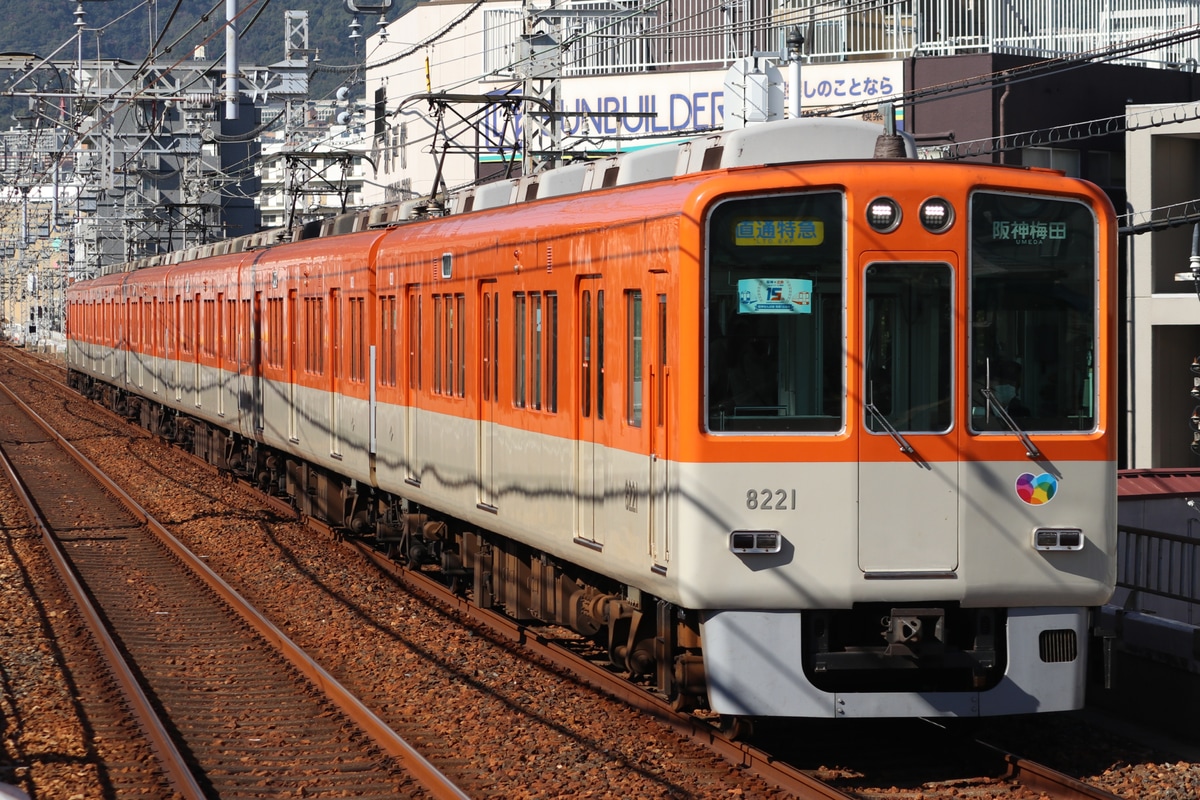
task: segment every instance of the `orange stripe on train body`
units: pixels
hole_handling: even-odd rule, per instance
[[[913,227],[882,235],[857,224],[864,206],[886,186],[888,194],[907,206],[935,193],[966,209],[968,190],[979,188],[1047,192],[1080,198],[1100,211],[1103,270],[1116,262],[1108,199],[1088,184],[1063,181],[1058,173],[990,166],[920,162],[822,162],[774,167],[746,167],[402,225],[387,231],[303,241],[262,251],[126,276],[131,285],[167,274],[166,302],[173,307],[181,277],[210,281],[199,293],[205,301],[218,285],[210,270],[238,270],[236,279],[225,273],[225,290],[243,299],[250,285],[245,273],[253,268],[263,299],[296,298],[298,313],[305,299],[327,299],[331,290],[367,299],[367,340],[374,342],[379,334],[378,297],[415,295],[431,305],[434,294],[465,295],[468,367],[463,397],[431,394],[429,375],[422,374],[421,407],[471,419],[479,410],[480,296],[487,291],[498,293],[502,304],[511,303],[513,292],[555,292],[559,299],[558,414],[540,413],[499,402],[496,422],[565,438],[575,437],[575,416],[580,404],[575,298],[583,275],[607,293],[613,335],[619,330],[623,292],[638,288],[647,299],[666,293],[675,335],[667,344],[670,458],[692,462],[898,461],[906,458],[889,436],[863,433],[861,392],[854,355],[847,359],[845,430],[831,435],[719,436],[702,432],[703,342],[701,336],[704,263],[703,216],[713,202],[732,195],[828,188],[846,192],[847,216],[846,350],[858,354],[862,347],[862,268],[873,261],[914,258],[949,262],[954,269],[958,316],[967,309],[966,224],[938,236]],[[955,427],[951,435],[913,435],[913,442],[929,460],[1021,459],[1023,448],[1013,435],[969,435],[965,367],[955,374]],[[631,428],[618,405],[625,393],[624,339],[610,334],[604,373],[613,403],[596,435],[599,443],[634,451],[646,450],[649,424]],[[1115,410],[1108,391],[1100,391],[1099,431],[1081,435],[1036,436],[1061,460],[1111,459],[1115,453]],[[1110,340],[1115,313],[1114,288],[1100,300],[1100,348],[1097,379],[1104,386],[1115,380],[1115,352]],[[328,376],[307,374],[293,363],[291,370],[263,366],[267,379],[286,381],[291,373],[305,386],[329,388]],[[380,388],[379,401],[401,403],[411,398],[406,362],[397,387]],[[514,346],[511,319],[500,324],[499,354],[510,359]],[[501,362],[501,399],[511,397],[511,365]],[[964,325],[956,324],[956,363],[968,352]],[[453,273],[444,280],[439,269],[445,254],[452,255]],[[364,398],[367,389],[348,385],[343,390]],[[1111,274],[1100,274],[1101,285],[1116,287]],[[296,338],[298,320],[289,320],[288,330]],[[170,327],[179,316],[177,308],[167,316]],[[95,291],[116,281],[100,279]],[[433,359],[421,361],[426,374]]]

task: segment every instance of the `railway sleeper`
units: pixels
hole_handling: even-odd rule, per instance
[[[446,583],[471,598],[481,608],[500,610],[516,621],[562,626],[592,640],[605,654],[611,666],[646,684],[684,710],[706,705],[707,691],[700,648],[699,623],[696,612],[686,612],[669,603],[570,565],[492,532],[471,530],[463,521],[439,515],[401,498],[376,497],[372,505],[377,543],[391,555],[415,568],[434,566],[440,568]]]
[[[473,531],[465,522],[422,507],[404,498],[380,493],[333,472],[140,397],[128,396],[125,407],[129,416],[147,430],[191,452],[213,466],[247,480],[266,493],[288,497],[299,513],[355,535],[371,537],[392,557],[414,568],[437,567],[446,583],[484,608],[499,609],[514,620],[562,626],[588,638],[605,654],[612,667],[649,686],[683,710],[705,708],[707,695],[697,612],[680,609],[667,602],[569,564],[489,531]],[[80,378],[77,389],[111,408],[114,396]]]

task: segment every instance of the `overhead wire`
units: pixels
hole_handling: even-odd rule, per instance
[[[117,102],[116,106],[94,122],[92,126],[86,130],[75,131],[75,147],[102,124],[139,99],[137,92],[130,97]],[[161,42],[175,16],[173,12],[167,26],[164,27],[151,51],[139,66],[132,71],[129,78],[108,97],[118,96],[127,89],[139,82],[144,71],[149,64],[154,47]],[[157,80],[162,80],[200,48],[228,26],[227,21],[219,25],[217,29],[186,55],[159,73]],[[225,0],[216,0],[215,5],[167,48],[168,52],[194,32],[212,16],[222,5]],[[66,156],[66,151],[74,148],[63,148],[55,163],[40,172],[33,170],[32,160],[26,165],[30,172],[28,180],[31,185],[45,179]],[[239,35],[243,37],[255,20],[259,19],[263,10],[270,0],[251,0],[251,5],[241,10],[238,14],[239,18],[256,5],[260,4],[259,11]],[[137,147],[123,153],[126,166],[135,160],[151,137],[146,137]],[[100,31],[114,24],[146,4],[143,3],[93,31]],[[83,30],[76,32],[75,36],[82,36]],[[214,61],[210,68],[220,62]],[[130,171],[128,167],[123,171]]]
[[[446,36],[479,8],[481,3],[476,1],[457,18],[432,35],[410,47],[405,51],[369,66],[380,67],[396,63],[407,57],[428,47],[434,43],[443,40]],[[922,102],[936,95],[946,95],[971,88],[971,83],[965,81],[903,95],[903,102]],[[1031,70],[1039,68],[1045,69],[1045,74],[1054,74],[1054,65],[1065,65],[1072,62],[1091,63],[1098,60],[1098,56],[1090,55],[1072,58],[1048,59],[1026,69]],[[735,32],[764,31],[771,28],[770,20],[759,23],[743,22],[731,26],[721,26],[718,30],[731,30]],[[607,39],[609,35],[602,29],[583,32],[564,42],[563,47],[588,39],[599,40]],[[987,76],[982,76],[974,81],[979,87],[976,91],[983,90],[994,83],[998,76],[1005,76],[1005,80],[1015,80],[1015,71],[1007,71]],[[314,66],[314,70],[336,72],[362,69],[362,64],[343,67],[325,64]],[[1113,49],[1098,52],[1108,53],[1104,59],[1109,60],[1121,57],[1121,52],[1140,52],[1135,42],[1113,55]],[[1186,41],[1200,34],[1187,35],[1181,33],[1178,38],[1153,37],[1154,42],[1166,42]],[[710,14],[720,9],[718,4],[697,11],[691,18],[698,18],[705,14]],[[664,32],[662,27],[648,29],[659,36],[673,36],[677,34],[669,32]],[[857,108],[844,106],[832,113],[849,113]],[[1138,40],[1139,43],[1147,45],[1142,49],[1153,49],[1156,45],[1150,45],[1147,40]],[[271,0],[265,0],[263,6],[259,8],[255,19],[264,12],[265,6]],[[867,0],[856,4],[862,11],[868,8]],[[509,64],[508,69],[515,70],[520,64],[519,60]],[[670,24],[678,26],[681,20],[673,20]],[[695,35],[695,30],[688,30],[685,35]],[[457,88],[467,84],[469,80],[456,85]],[[847,11],[843,9],[836,14],[840,16]],[[494,70],[488,75],[493,75],[500,70]],[[613,47],[617,46],[615,38]],[[619,24],[620,20],[611,24]],[[1035,77],[1044,77],[1040,74]],[[864,106],[859,104],[858,109]],[[181,41],[183,37],[175,41]]]
[[[1034,64],[903,94],[896,100],[916,104],[950,94],[955,95],[992,88],[999,82],[1022,82],[1078,68],[1086,64],[1105,63],[1139,53],[1193,40],[1200,37],[1200,30],[1188,27],[1158,35],[1145,37],[1112,47],[1098,48],[1084,53],[1043,60]],[[1036,145],[1041,138],[1050,143],[1111,135],[1130,129],[1123,115],[999,137],[1007,141],[1002,147],[1009,150]],[[953,157],[982,154],[984,147],[988,153],[999,149],[993,139],[976,142],[955,143],[953,147],[961,153]],[[770,29],[775,23],[738,23],[705,29],[711,32],[721,31],[736,34]],[[583,39],[603,40],[611,37],[601,30],[590,30],[562,42],[563,49]],[[380,66],[395,63],[423,49],[425,43],[420,43],[382,62]],[[862,109],[878,105],[861,103],[839,107],[826,113],[835,114],[860,113]],[[645,140],[646,135],[631,135],[627,137],[605,136],[605,140],[624,139]],[[696,12],[693,17],[711,13],[719,7],[710,7]],[[521,63],[518,59],[506,66],[513,72]],[[454,86],[450,91],[475,82],[469,79]],[[409,143],[416,144],[433,139],[432,135]],[[614,34],[612,38],[616,44],[625,41]],[[685,35],[696,35],[698,29],[690,29]],[[445,29],[437,34],[440,39],[449,29]],[[677,27],[681,20],[674,20],[670,23]],[[655,33],[658,29],[650,28],[645,33]],[[679,135],[669,132],[664,138]],[[969,150],[973,145],[978,145],[973,153]],[[493,70],[487,75],[493,75],[500,70]]]

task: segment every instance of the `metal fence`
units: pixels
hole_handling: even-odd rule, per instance
[[[561,75],[600,75],[680,67],[721,67],[745,56],[784,52],[787,31],[797,28],[804,37],[804,62],[821,63],[969,53],[1013,53],[1040,57],[1103,53],[1114,48],[1127,48],[1115,62],[1193,70],[1200,61],[1200,47],[1191,32],[1200,22],[1200,0],[1008,0],[1002,4],[985,0],[671,0],[614,0],[610,2],[568,2],[537,13],[534,29],[547,33],[564,48]],[[485,70],[490,74],[511,76],[520,72],[518,43],[526,27],[522,9],[487,9],[484,20]]]
[[[1122,525],[1118,531],[1118,563],[1117,586],[1136,592],[1189,603],[1200,603],[1200,539],[1174,534]]]

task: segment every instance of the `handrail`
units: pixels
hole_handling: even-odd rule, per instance
[[[801,48],[804,63],[820,64],[976,53],[1010,53],[1042,58],[1098,52],[1144,38],[1156,38],[1200,24],[1200,0],[1124,0],[1116,10],[1110,0],[1074,0],[1051,3],[1040,0],[1009,0],[1004,3],[947,3],[943,0],[903,0],[881,4],[865,4],[855,0],[748,0],[714,5],[708,0],[644,0],[616,5],[593,2],[563,2],[539,13],[569,36],[561,67],[565,76],[605,75],[671,67],[730,64],[740,58],[767,52],[787,53],[786,37],[796,27],[804,38]],[[524,9],[519,4],[484,11],[484,72],[509,77],[518,66],[512,46],[524,29]],[[1200,58],[1200,45],[1195,39],[1121,57],[1116,62],[1194,70]]]

